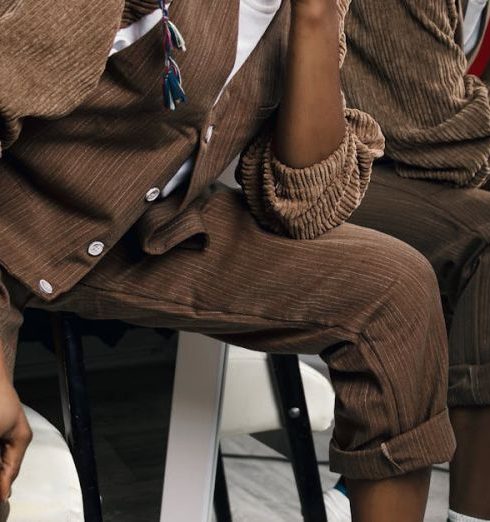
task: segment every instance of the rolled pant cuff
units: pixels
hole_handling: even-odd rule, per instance
[[[490,406],[490,364],[474,365],[454,365],[450,367],[449,376],[449,380],[448,401],[449,407],[486,406]]]
[[[351,451],[342,451],[333,439],[330,446],[330,466],[331,470],[351,479],[379,480],[405,474],[412,471],[451,460],[455,450],[456,444],[447,409],[415,428],[380,444],[377,448],[367,450]]]

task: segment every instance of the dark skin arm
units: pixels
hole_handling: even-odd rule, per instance
[[[325,160],[337,149],[345,133],[345,124],[341,93],[339,63],[339,22],[336,0],[292,0],[292,17],[288,53],[286,83],[275,131],[273,148],[276,156],[280,161],[292,168],[303,168]]]
[[[287,72],[285,90],[274,134],[273,150],[277,158],[286,165],[293,168],[303,168],[324,161],[337,149],[345,133],[346,127],[343,111],[339,66],[339,24],[336,2],[332,0],[292,0],[292,22],[289,41]],[[402,476],[380,480],[346,480],[349,491],[353,522],[391,522],[395,520],[402,522],[422,522],[428,494],[430,469],[423,469]]]
[[[6,501],[10,494],[12,484],[19,472],[21,463],[27,448],[32,438],[32,434],[17,394],[13,386],[7,370],[3,355],[3,347],[0,341],[0,502]]]

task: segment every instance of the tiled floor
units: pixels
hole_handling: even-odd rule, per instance
[[[162,483],[162,475],[171,383],[171,366],[167,364],[133,367],[91,372],[89,376],[100,483],[104,502],[104,522],[157,522]],[[291,466],[275,452],[248,436],[238,436],[223,441],[223,448],[231,498],[236,522],[300,522],[299,508]],[[55,377],[38,379],[24,379],[17,384],[22,400],[60,426],[57,382]],[[444,522],[447,509],[447,471],[436,471],[433,478],[430,502],[426,520],[430,522]],[[316,441],[322,479],[326,489],[333,484],[336,477],[330,473],[325,462],[328,458],[328,434],[317,434]],[[277,460],[263,459],[272,456]]]
[[[225,454],[239,455],[257,457],[247,459],[232,457],[226,458],[225,462],[230,491],[230,496],[236,520],[242,522],[300,522],[299,503],[295,492],[294,479],[289,462],[263,460],[259,457],[278,457],[276,453],[250,437],[238,436],[223,441],[223,449]],[[425,522],[444,522],[447,517],[448,473],[444,470],[434,470],[432,479],[429,505]],[[337,476],[330,472],[325,462],[328,458],[328,434],[316,434],[315,439],[320,467],[322,482],[326,489],[335,483]]]

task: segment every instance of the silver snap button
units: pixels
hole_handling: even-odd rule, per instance
[[[45,279],[41,279],[39,282],[39,287],[42,292],[48,294],[52,294],[53,292],[53,288],[51,284],[46,280]]]
[[[89,245],[88,250],[88,254],[95,257],[95,256],[99,256],[103,251],[105,247],[104,243],[99,241],[94,241]]]
[[[154,201],[159,197],[160,193],[160,189],[157,187],[152,187],[154,188],[149,189],[145,196],[145,200],[148,202],[152,202]]]
[[[210,142],[214,132],[214,127],[215,126],[211,125],[207,128],[205,136],[204,140],[206,144]]]

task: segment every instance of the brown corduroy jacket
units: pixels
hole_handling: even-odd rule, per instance
[[[462,187],[474,187],[482,185],[490,176],[490,106],[488,90],[482,80],[466,73],[475,53],[467,59],[462,50],[462,21],[466,4],[456,0],[353,0],[346,21],[346,31],[349,51],[342,72],[343,85],[348,104],[370,114],[379,122],[386,139],[386,155],[394,160],[397,173],[404,177],[438,180]],[[490,22],[490,9],[487,10],[481,36]]]
[[[235,62],[239,1],[174,0],[170,16],[186,37],[187,52],[178,54],[189,102],[174,112],[165,111],[162,104],[161,79],[162,62],[161,27],[157,27],[128,48],[106,59],[117,29],[144,14],[152,4],[145,0],[83,0],[61,9],[55,0],[6,0],[0,10],[0,136],[4,151],[0,164],[0,265],[43,299],[52,300],[75,285],[131,227],[135,226],[146,254],[162,254],[179,243],[199,244],[206,235],[200,216],[200,197],[238,153],[245,150],[237,174],[253,213],[263,225],[279,233],[298,238],[313,238],[346,220],[362,198],[368,182],[373,159],[382,153],[383,141],[378,124],[358,110],[346,110],[347,133],[338,149],[322,163],[306,169],[293,170],[275,160],[270,151],[270,120],[280,100],[287,46],[290,5],[286,0],[250,58],[226,88],[217,104],[213,105]],[[165,200],[150,201],[144,196],[153,188],[164,186],[188,157],[195,154],[196,162],[190,183]],[[349,0],[339,0],[339,17],[344,18]],[[341,23],[340,43],[342,63],[346,49]]]

